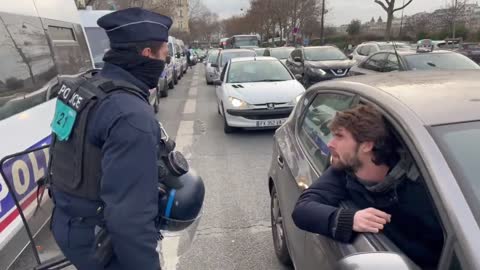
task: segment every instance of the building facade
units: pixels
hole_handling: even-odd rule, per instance
[[[174,22],[172,29],[182,32],[189,32],[189,1],[187,0],[173,0],[169,1],[171,5],[174,5],[174,10],[172,18]]]

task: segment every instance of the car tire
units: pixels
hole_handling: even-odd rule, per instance
[[[233,133],[236,129],[233,127],[229,126],[226,118],[226,114],[225,110],[222,105],[223,112],[224,128],[224,132],[225,134],[229,134]]]
[[[178,79],[176,71],[175,72],[173,77],[173,81],[174,85],[177,85],[178,83]]]
[[[155,98],[153,106],[154,112],[156,115],[159,111],[159,94],[160,96],[159,92],[161,92],[157,89],[155,93]]]
[[[160,97],[165,98],[163,97],[168,97],[168,92],[167,79],[165,78],[162,84],[162,87],[160,93]]]
[[[278,196],[275,186],[273,186],[271,192],[271,220],[272,234],[274,246],[275,253],[279,261],[284,265],[291,266],[292,262],[288,249],[285,236],[285,231],[283,223],[283,219],[281,213]]]

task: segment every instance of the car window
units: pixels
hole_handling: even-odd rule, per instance
[[[220,79],[222,81],[224,81],[225,76],[228,64],[227,66],[226,64],[223,68]]]
[[[365,46],[359,46],[357,49],[357,53],[362,56],[366,56],[365,53]]]
[[[361,49],[361,55],[364,56],[368,56],[370,53],[370,46],[368,45],[364,45]]]
[[[275,59],[276,60],[270,61],[259,61],[261,60],[254,61],[250,61],[232,62],[230,69],[228,73],[227,83],[259,82],[282,81],[291,80],[293,79],[291,75],[285,66],[279,61]]]
[[[407,63],[410,70],[427,70],[450,69],[460,70],[475,69],[480,69],[480,66],[471,60],[467,57],[457,53],[429,53],[409,55],[405,56],[405,60]]]
[[[229,60],[233,58],[244,57],[252,57],[256,56],[256,55],[255,51],[251,50],[253,51],[244,51],[228,52],[224,52],[222,55],[221,63],[221,67],[225,66]]]
[[[384,72],[398,71],[400,69],[397,55],[395,54],[389,54],[386,61],[385,65],[383,69]]]
[[[361,67],[365,69],[371,70],[374,71],[381,72],[385,63],[385,57],[386,57],[385,53],[380,53],[373,55],[364,62]]]
[[[271,50],[270,53],[271,56],[276,58],[280,60],[285,59],[287,59],[290,54],[293,50],[293,48],[276,48]]]
[[[216,63],[218,58],[218,51],[213,51],[209,53],[208,62],[209,63]]]
[[[332,135],[328,127],[330,121],[338,111],[342,111],[348,109],[351,105],[354,97],[337,94],[318,94],[315,98],[306,111],[298,131],[300,140],[306,151],[311,158],[316,168],[323,172],[327,168],[329,159],[329,151],[327,144],[332,137]]]
[[[327,61],[346,60],[347,58],[343,52],[338,49],[334,47],[314,47],[310,48],[306,48],[304,49],[305,55],[305,60],[314,61]]]
[[[480,146],[477,142],[480,137],[480,121],[472,122],[444,125],[433,127],[431,131],[438,144],[456,179],[466,198],[469,205],[473,212],[478,224],[480,224],[480,179],[478,176],[478,160],[480,160]]]
[[[18,16],[11,14],[2,14],[2,20],[0,24],[0,54],[1,60],[0,65],[1,69],[0,76],[0,120],[6,118],[47,101],[47,85],[57,74],[48,41],[40,20],[36,17],[22,16]],[[24,26],[20,29],[17,27]]]

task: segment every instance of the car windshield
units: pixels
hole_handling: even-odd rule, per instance
[[[218,55],[218,51],[211,51],[210,53],[209,51],[208,63],[215,63],[217,61]]]
[[[109,40],[105,32],[105,30],[99,27],[85,27],[85,31],[87,35],[92,55],[96,66],[101,66],[103,63],[103,56],[106,51],[110,48]]]
[[[393,44],[385,44],[383,45],[379,45],[380,50],[394,50]],[[395,43],[395,47],[397,50],[400,49],[410,49],[411,47],[405,44],[401,43]]]
[[[480,139],[480,121],[432,127],[432,132],[457,181],[463,192],[476,218],[478,223],[480,223],[480,177],[478,177],[478,162],[480,159],[480,145],[478,142]]]
[[[221,66],[223,67],[229,60],[233,58],[244,57],[252,57],[256,56],[256,53],[254,51],[250,51],[246,50],[246,51],[228,52],[224,52],[222,55],[222,61]]]
[[[446,69],[463,70],[476,69],[480,69],[480,66],[468,58],[460,54],[456,53],[423,53],[421,54],[408,55],[404,57],[410,70],[427,70]]]
[[[339,60],[346,60],[347,58],[344,53],[339,50],[339,49],[331,47],[325,47],[321,48],[306,48],[304,49],[305,53],[305,60],[312,61],[320,61]]]
[[[265,49],[263,48],[261,49],[254,49],[255,53],[256,51],[257,56],[263,56],[265,52]]]
[[[279,48],[277,49],[273,49],[270,51],[270,55],[280,60],[287,59],[292,51],[295,49],[293,48]]]
[[[277,60],[258,60],[256,61],[248,61],[232,62],[228,75],[227,82],[230,83],[261,82],[285,81],[293,79],[287,69]]]
[[[258,38],[254,36],[249,36],[251,37],[235,37],[235,45],[236,47],[249,46],[258,46],[259,44]]]

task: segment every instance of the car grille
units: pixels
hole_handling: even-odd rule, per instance
[[[289,116],[293,109],[293,107],[282,107],[284,108],[266,109],[257,109],[239,110],[231,109],[227,110],[228,113],[234,116],[239,116],[247,119],[254,120],[280,119],[286,118],[289,117]]]
[[[347,72],[348,74],[349,68],[339,68],[337,69],[332,69],[328,70],[335,76],[338,77],[342,77],[346,76]]]

